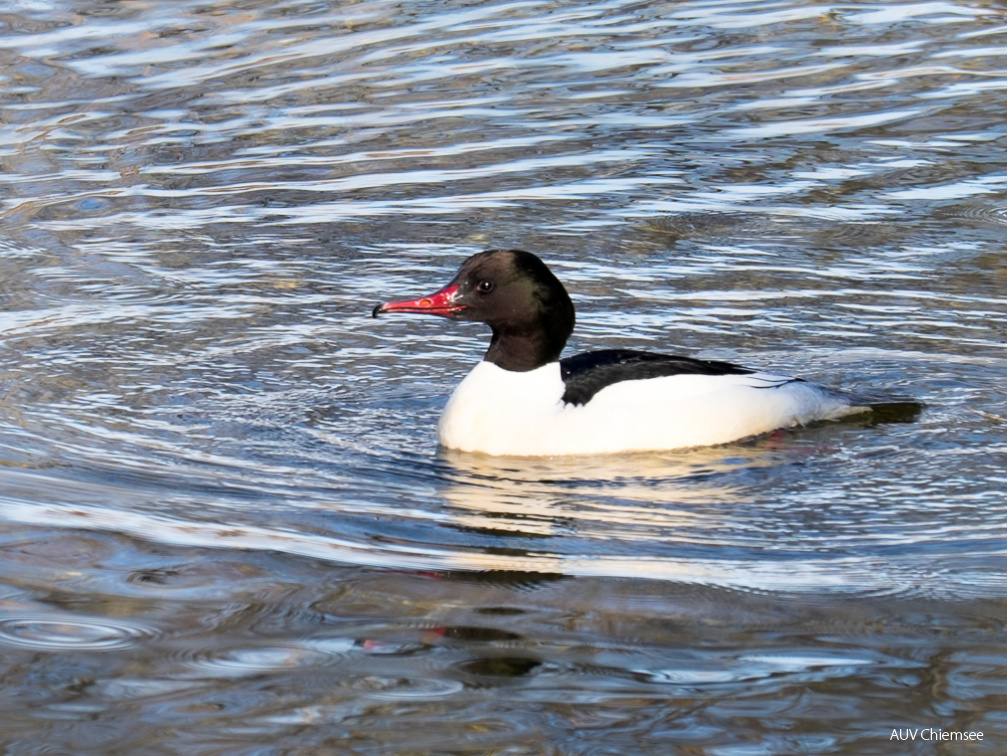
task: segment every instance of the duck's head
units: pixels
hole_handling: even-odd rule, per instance
[[[508,370],[527,372],[557,360],[574,327],[575,318],[574,307],[564,287],[542,260],[532,253],[518,250],[492,250],[476,254],[467,259],[449,284],[435,293],[425,297],[379,305],[371,312],[374,317],[384,313],[402,312],[438,315],[456,320],[487,323],[493,331],[491,345],[484,359]]]

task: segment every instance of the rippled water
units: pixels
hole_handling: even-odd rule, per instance
[[[1007,11],[1000,3],[929,2],[817,5],[788,2],[334,2],[299,0],[13,0],[0,9],[0,667],[0,741],[8,754],[801,754],[1003,753],[1007,745],[1007,257],[1007,44]],[[827,424],[715,449],[591,459],[497,459],[437,450],[434,426],[446,396],[486,348],[482,326],[367,316],[375,302],[434,291],[470,252],[489,247],[524,247],[545,256],[572,292],[580,322],[569,351],[624,346],[726,359],[863,390],[891,387],[927,403],[915,422]],[[893,728],[984,732],[970,744],[891,740]]]

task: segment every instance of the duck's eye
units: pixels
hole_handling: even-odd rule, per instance
[[[488,279],[483,279],[485,280],[480,281],[477,287],[478,291],[482,293],[488,293],[494,289],[494,282]]]

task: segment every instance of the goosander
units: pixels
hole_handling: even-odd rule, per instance
[[[797,378],[768,373],[728,363],[624,349],[594,351],[565,358],[559,357],[574,328],[575,310],[565,288],[539,256],[521,250],[489,250],[467,258],[449,284],[430,296],[378,305],[371,316],[387,313],[417,313],[488,324],[493,332],[486,356],[454,390],[439,423],[439,441],[443,446],[467,452],[523,456],[568,455],[667,450],[723,444],[785,428],[867,412],[884,405],[915,404],[912,400],[866,396],[844,392]]]

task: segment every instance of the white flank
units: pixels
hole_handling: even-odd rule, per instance
[[[485,361],[479,363],[453,392],[439,424],[439,442],[448,448],[499,455],[533,456],[590,454],[673,449],[722,444],[779,429],[861,412],[867,408],[852,406],[843,394],[810,383],[764,373],[719,376],[683,375],[620,382],[602,389],[584,406],[565,405],[560,399],[565,391],[558,362],[527,372],[511,372]]]

